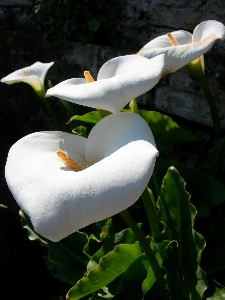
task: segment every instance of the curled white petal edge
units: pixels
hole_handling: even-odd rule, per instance
[[[53,150],[59,143],[58,135],[66,136],[70,141],[79,139],[83,145],[79,151],[77,150],[82,157],[86,140],[80,137],[58,132],[60,133],[37,133],[27,136],[16,143],[10,150],[6,166],[6,177],[9,188],[20,206],[30,217],[36,231],[40,234],[53,241],[58,241],[75,231],[92,223],[103,219],[118,213],[133,204],[141,195],[150,178],[153,171],[158,150],[146,140],[136,140],[132,141],[105,158],[89,167],[83,171],[76,173],[65,168],[62,162],[58,159]],[[44,135],[45,143],[43,150],[41,141]],[[114,115],[110,118],[119,116]],[[71,142],[70,151],[72,146]]]
[[[144,58],[140,59],[135,55],[127,56],[116,58],[120,59],[120,63],[124,59],[125,63],[123,67],[117,72],[114,67],[113,73],[115,76],[103,80],[102,75],[100,80],[91,83],[74,85],[72,82],[77,79],[70,79],[70,81],[62,82],[47,91],[46,96],[55,96],[74,103],[95,108],[107,110],[113,113],[118,114],[120,110],[134,98],[141,95],[149,90],[157,84],[163,72],[165,63],[164,62],[164,55],[160,55],[150,60]],[[131,57],[129,64],[132,60],[136,63],[130,65],[130,69],[128,68],[127,57]],[[113,58],[113,64],[107,63],[112,70],[111,65],[116,64],[117,60]],[[106,73],[107,66],[106,66],[103,73]],[[140,61],[144,62],[141,66],[139,63]],[[67,84],[71,81],[71,85]],[[107,73],[106,77],[109,77]]]

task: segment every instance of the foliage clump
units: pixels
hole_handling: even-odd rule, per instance
[[[102,45],[122,46],[125,47],[128,45],[127,41],[119,36],[117,31],[114,28],[114,21],[120,17],[120,7],[118,3],[101,0],[35,0],[35,11],[36,13],[35,28],[42,33],[43,39],[47,39],[58,40],[63,46],[67,47],[71,41],[78,41],[84,43],[96,43]]]

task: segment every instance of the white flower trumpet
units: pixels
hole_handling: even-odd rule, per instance
[[[95,81],[87,74],[86,79],[76,78],[67,80],[60,83],[47,91],[46,96],[55,96],[74,103],[99,109],[107,110],[113,113],[119,113],[121,109],[133,99],[151,89],[157,84],[161,77],[165,66],[164,59],[164,55],[160,55],[150,60],[137,55],[128,55],[126,56],[121,56],[110,60],[103,65],[99,71],[97,81]]]
[[[16,71],[1,79],[1,82],[11,85],[12,84],[22,82],[29,84],[32,87],[39,97],[44,98],[45,98],[45,93],[44,82],[46,74],[49,69],[54,63],[54,62],[49,63],[45,63],[37,62],[32,65]]]
[[[155,146],[154,138],[146,122],[138,115],[131,113],[121,113],[110,115],[101,120],[91,131],[88,138],[62,132],[40,132],[31,134],[23,138],[13,145],[9,152],[5,172],[7,183],[13,196],[24,212],[28,214],[36,232],[48,239],[56,242],[76,231],[92,223],[106,218],[118,213],[132,205],[141,195],[149,181],[153,171],[158,152]]]
[[[152,40],[143,47],[137,54],[145,57],[150,59],[160,54],[165,54],[165,60],[166,64],[165,66],[164,75],[174,72],[196,59],[208,51],[213,45],[216,40],[223,40],[225,37],[225,28],[223,24],[217,21],[209,20],[201,23],[194,29],[193,34],[183,30],[181,30],[169,33],[169,34],[160,36]]]

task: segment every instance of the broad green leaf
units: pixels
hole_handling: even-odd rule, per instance
[[[112,114],[112,113],[106,110],[101,109],[97,109],[97,111],[101,119],[111,114]]]
[[[126,244],[133,244],[137,239],[135,235],[131,229],[129,228],[118,233],[103,240],[102,241],[102,246],[93,256],[90,260],[88,264],[87,269],[89,271],[95,267],[98,266],[99,262],[100,259],[109,252],[113,250],[115,246],[116,246],[123,243]]]
[[[161,193],[158,200],[159,212],[159,218],[165,225],[165,234],[168,240],[177,240],[177,248],[171,252],[172,257],[168,254],[167,260],[169,263],[173,259],[173,268],[166,264],[164,266],[167,272],[168,285],[172,296],[178,296],[180,292],[178,289],[174,290],[174,286],[173,282],[177,274],[182,278],[182,289],[183,295],[192,299],[201,299],[202,296],[207,287],[204,273],[199,266],[199,262],[202,250],[205,246],[205,242],[203,237],[193,229],[194,220],[196,213],[195,207],[189,202],[190,198],[190,194],[185,189],[185,183],[183,179],[175,168],[176,167],[170,167],[165,175],[161,189]]]
[[[221,289],[216,288],[216,291],[213,296],[212,296],[208,298],[205,299],[207,300],[224,300],[225,298],[225,288]]]
[[[147,274],[147,270],[145,266],[147,264],[149,267],[149,262],[145,255],[146,254],[143,254],[135,260],[128,268],[124,274],[123,276],[122,283],[123,288],[122,293],[122,295],[126,295],[126,299],[133,300],[142,299],[143,297],[142,287],[142,283],[145,279]]]
[[[71,300],[75,300],[80,299],[85,296],[97,291],[102,288],[106,286],[121,274],[124,273],[134,260],[135,261],[142,253],[142,249],[141,251],[138,241],[133,244],[124,244],[116,246],[114,250],[108,253],[103,257],[99,260],[99,266],[95,268],[88,272],[86,276],[80,280],[78,282],[68,293],[67,297]]]
[[[215,299],[212,297],[221,296],[220,293],[217,292],[221,291],[225,296],[225,287],[216,281],[209,275],[207,275],[208,288],[207,289],[204,294],[204,298],[202,299],[208,299],[212,300]],[[225,298],[214,298],[217,299],[217,300],[221,299],[225,299]]]
[[[162,241],[164,242],[156,243],[152,248],[160,267],[162,267],[164,257],[167,249],[173,242],[169,241]],[[147,277],[143,282],[142,286],[143,294],[145,295],[153,286],[156,280],[154,274],[153,270],[151,266],[149,266]]]
[[[22,226],[28,230],[28,236],[30,240],[36,240],[40,242],[44,246],[48,247],[48,256],[49,260],[59,265],[65,278],[69,283],[74,284],[83,276],[86,271],[87,261],[87,256],[83,253],[83,249],[86,244],[88,240],[87,235],[81,232],[76,232],[72,234],[58,242],[53,242],[43,237],[35,232],[28,216],[20,209],[20,215],[22,219]]]
[[[164,149],[170,144],[186,142],[195,141],[199,140],[199,138],[198,138],[188,130],[179,126],[179,125],[172,120],[172,118],[158,112],[152,111],[150,111],[140,110],[139,113],[143,119],[147,122],[153,133],[157,147],[160,149]]]
[[[71,122],[76,120],[85,122],[90,123],[97,124],[101,119],[99,113],[97,111],[93,111],[91,112],[90,112],[84,115],[80,116],[81,115],[76,115],[69,119],[69,122],[68,120],[67,124],[71,123]]]
[[[210,212],[210,208],[218,205],[225,200],[225,188],[223,184],[218,180],[214,177],[199,170],[191,166],[187,165],[181,164],[175,161],[166,159],[158,158],[156,162],[155,171],[158,177],[162,179],[167,170],[170,166],[174,166],[178,170],[180,174],[184,179],[186,183],[186,189],[190,192],[191,196],[191,201],[195,206],[197,208],[198,216],[208,216]]]
[[[204,168],[204,171],[207,172],[207,173],[215,176],[219,167],[221,164],[221,163],[225,148],[225,137],[215,143],[212,149],[209,150],[208,155],[208,166]]]
[[[204,238],[205,236],[207,246],[203,252],[203,256],[202,258],[204,269],[207,273],[208,274],[213,274],[214,272],[225,268],[225,233],[224,235],[225,229],[225,220],[221,220],[211,225],[208,230],[204,233]]]

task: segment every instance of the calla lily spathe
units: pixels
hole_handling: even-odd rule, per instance
[[[49,69],[54,63],[54,62],[49,63],[45,63],[37,62],[32,65],[16,71],[1,79],[1,82],[11,85],[12,84],[22,82],[29,84],[40,97],[43,98],[45,97],[45,93],[44,82],[46,74]]]
[[[182,30],[171,32],[172,35],[178,43],[180,45],[174,46],[172,45],[167,35],[163,35],[156,38],[151,41],[144,46],[137,54],[145,57],[150,59],[160,54],[165,54],[166,63],[164,76],[165,74],[174,72],[196,59],[208,51],[213,45],[216,40],[224,40],[225,36],[225,28],[223,24],[217,21],[209,20],[201,23],[194,29],[193,34],[186,31]]]
[[[29,216],[36,232],[49,239],[56,242],[76,231],[94,222],[101,220],[118,213],[133,204],[141,195],[150,179],[158,152],[155,146],[154,138],[146,122],[138,115],[131,113],[120,113],[110,115],[101,120],[92,130],[88,138],[62,132],[40,132],[31,134],[23,138],[13,145],[9,152],[5,170],[6,179],[10,190],[18,204]],[[56,154],[56,149],[61,149],[77,162],[85,168],[81,172],[75,172],[65,166]]]
[[[137,55],[128,55],[114,58],[104,64],[99,71],[97,81],[89,83],[84,79],[78,78],[70,79],[62,82],[47,91],[46,96],[55,96],[74,103],[99,109],[107,110],[113,113],[117,113],[133,99],[149,90],[157,84],[163,72],[165,64],[164,59],[164,55],[160,55],[150,60]]]

